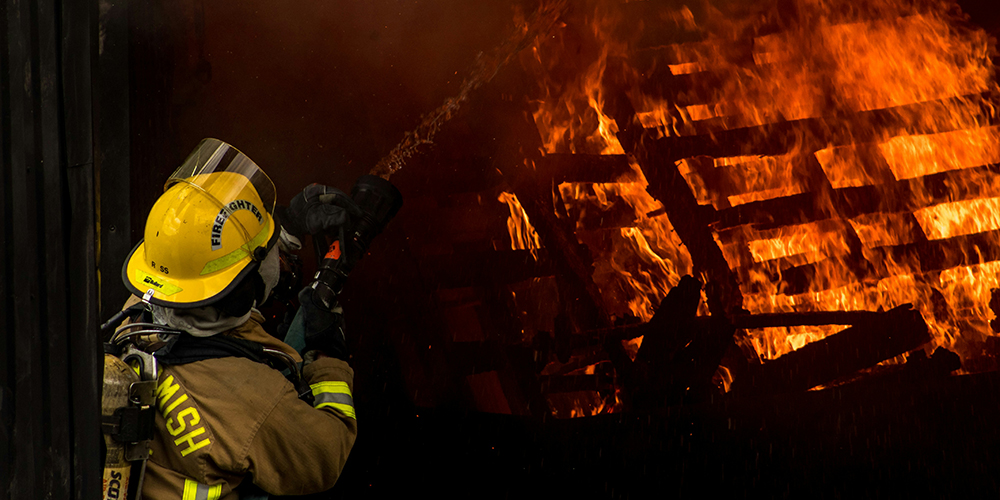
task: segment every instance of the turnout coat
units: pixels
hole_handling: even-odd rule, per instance
[[[250,482],[266,492],[277,495],[302,495],[330,489],[337,480],[355,440],[357,429],[352,397],[353,372],[346,362],[333,358],[320,358],[303,369],[303,377],[309,384],[316,399],[312,406],[298,398],[295,388],[280,372],[262,363],[240,357],[222,357],[178,365],[162,366],[158,378],[156,428],[142,493],[146,500],[238,500],[242,485],[245,489]],[[264,317],[254,311],[247,322],[233,330],[223,333],[281,350],[301,361],[294,349],[267,334],[261,326]]]

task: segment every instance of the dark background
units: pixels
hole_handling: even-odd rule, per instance
[[[35,0],[0,0],[0,96],[3,166],[0,213],[3,217],[0,278],[3,398],[0,402],[0,490],[6,498],[91,498],[97,481],[95,409],[98,360],[96,326],[128,296],[118,284],[123,255],[141,238],[146,214],[170,173],[202,137],[219,137],[244,151],[272,176],[284,201],[312,181],[348,189],[430,111],[456,92],[477,53],[497,46],[512,30],[515,8],[531,8],[529,1],[402,0],[266,2]],[[415,231],[440,224],[419,210],[421,197],[468,190],[456,161],[475,157],[469,168],[489,170],[517,140],[497,135],[504,88],[526,84],[506,72],[481,90],[441,135],[439,146],[392,178],[407,198],[403,210],[352,275],[344,299],[355,358],[359,438],[334,496],[432,495],[444,497],[599,497],[866,498],[993,498],[1000,492],[1000,406],[997,374],[949,378],[888,379],[800,396],[682,407],[650,415],[616,415],[570,420],[476,412],[466,388],[452,377],[448,358],[431,351],[441,321],[425,317],[437,284],[428,282],[406,240]],[[961,0],[972,21],[1000,35],[1000,14],[993,0]]]
[[[144,2],[131,13],[132,134],[132,170],[143,169],[134,193],[133,212],[140,215],[160,191],[159,181],[204,137],[218,137],[243,150],[271,175],[285,201],[311,181],[347,188],[383,156],[429,111],[457,92],[477,53],[490,50],[507,37],[514,26],[514,1],[465,2],[456,0],[299,2],[293,7],[283,3],[254,0],[242,2],[208,2],[184,0],[176,2]],[[144,222],[136,219],[131,227],[138,233]]]

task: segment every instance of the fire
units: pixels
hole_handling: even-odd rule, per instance
[[[925,348],[948,347],[967,359],[980,355],[992,315],[987,306],[991,289],[1000,287],[1000,144],[993,42],[983,30],[970,26],[953,0],[874,0],[860,5],[849,0],[793,0],[794,7],[775,1],[747,5],[740,16],[711,5],[698,21],[688,8],[664,12],[659,20],[691,35],[683,42],[642,46],[639,34],[657,24],[626,25],[618,3],[597,1],[595,9],[570,18],[551,36],[537,39],[525,64],[540,83],[532,114],[541,138],[542,153],[629,154],[617,136],[621,130],[640,131],[645,146],[657,140],[669,154],[685,150],[662,165],[640,165],[629,155],[633,171],[612,183],[555,185],[554,200],[573,221],[577,239],[591,250],[595,266],[592,278],[605,298],[601,305],[611,316],[649,321],[659,300],[695,265],[669,218],[695,214],[669,214],[648,191],[651,169],[676,168],[699,205],[718,216],[705,224],[740,284],[744,308],[753,313],[878,310],[913,302],[928,323],[934,341]],[[769,328],[747,332],[760,357],[768,361],[846,328],[840,324],[823,327]],[[611,118],[622,118],[621,101],[634,112],[629,124]],[[628,343],[633,356],[640,339]],[[772,207],[782,212],[759,215]]]
[[[777,237],[753,240],[749,242],[750,251],[755,262],[763,262],[777,259],[799,257],[795,263],[799,265],[815,262],[831,256],[849,254],[849,249],[842,235],[838,232],[831,232],[824,235],[821,228],[824,224],[818,223],[811,223],[802,225],[783,228]]]
[[[616,122],[603,112],[604,100],[602,81],[606,70],[608,56],[622,48],[607,38],[596,48],[597,53],[592,60],[561,57],[548,52],[548,47],[537,44],[532,50],[534,70],[543,75],[542,84],[544,94],[537,102],[533,116],[541,136],[545,153],[563,153],[623,154],[624,151],[615,134],[619,131]],[[551,75],[564,71],[572,72],[573,76],[563,81]],[[604,28],[596,25],[597,34],[602,33]]]
[[[943,239],[952,237],[986,232],[1000,229],[1000,196],[991,198],[979,199],[940,204],[918,210],[913,213],[927,238],[931,240]]]
[[[982,127],[980,128],[925,135],[910,135],[894,137],[879,145],[893,175],[898,180],[920,177],[946,171],[964,169],[1000,163],[1000,127]]]
[[[511,237],[511,250],[529,250],[534,258],[538,260],[537,250],[541,248],[541,244],[539,240],[539,236],[530,222],[527,214],[514,193],[501,192],[497,201],[507,204],[510,214],[507,220],[507,225],[509,233]]]
[[[889,247],[914,243],[916,239],[915,230],[915,221],[907,214],[876,213],[862,215],[849,220],[862,245],[866,248]]]
[[[614,318],[637,317],[647,322],[655,311],[655,307],[680,277],[691,272],[691,260],[659,203],[645,190],[648,184],[640,168],[632,160],[631,170],[612,183],[564,183],[556,188],[555,197],[575,219],[577,240],[587,245],[594,258],[593,280],[600,290],[605,310]],[[560,153],[583,153],[607,155],[625,154],[617,137],[618,125],[605,111],[604,80],[610,58],[624,55],[625,46],[606,35],[614,21],[599,14],[590,20],[590,52],[578,58],[566,53],[564,44],[574,40],[565,29],[549,39],[541,39],[531,50],[531,57],[527,64],[539,77],[542,96],[536,101],[533,116],[543,143],[543,154]],[[588,227],[585,223],[592,214],[609,214],[597,217],[604,226]],[[557,75],[569,73],[570,77],[559,79]],[[681,15],[680,21],[690,17]]]
[[[691,260],[665,214],[653,215],[662,209],[662,205],[651,197],[645,189],[648,184],[635,164],[632,173],[623,175],[617,183],[593,184],[586,185],[566,183],[559,186],[559,194],[569,213],[577,218],[577,237],[580,242],[586,244],[594,256],[594,273],[592,278],[601,290],[604,308],[616,318],[633,316],[648,322],[655,311],[655,307],[683,275],[691,272]],[[618,227],[589,229],[582,224],[589,211],[607,211],[617,205],[628,217]]]

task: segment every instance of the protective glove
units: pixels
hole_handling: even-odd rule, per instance
[[[348,359],[342,309],[336,302],[332,308],[323,307],[320,302],[314,298],[315,291],[310,285],[300,291],[298,296],[300,303],[298,314],[302,316],[305,353],[317,350],[329,356],[344,360]]]
[[[338,189],[314,183],[308,186],[293,198],[289,206],[282,215],[282,224],[285,229],[292,234],[300,237],[307,233],[314,235],[331,231],[336,228],[345,226],[349,223],[350,217],[361,215],[361,211],[350,196]]]

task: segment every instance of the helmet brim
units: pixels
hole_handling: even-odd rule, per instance
[[[183,309],[195,308],[209,306],[225,297],[236,288],[251,273],[258,269],[259,263],[250,256],[245,257],[245,265],[234,265],[218,271],[209,276],[199,277],[195,279],[179,279],[168,276],[147,264],[143,257],[145,240],[141,240],[130,252],[122,268],[122,280],[131,293],[141,298],[150,290],[154,291],[148,302],[159,306]],[[277,241],[280,232],[272,223],[266,247],[269,251]]]

